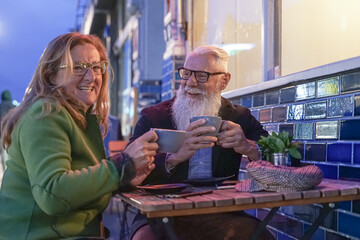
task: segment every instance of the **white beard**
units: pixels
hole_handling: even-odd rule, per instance
[[[191,117],[204,115],[211,116],[217,116],[221,105],[221,96],[220,91],[211,95],[204,92],[196,88],[190,88],[186,85],[185,88],[180,88],[177,92],[177,94],[172,107],[172,112],[175,124],[178,130],[185,130],[189,127]],[[203,95],[203,99],[194,99],[186,97],[185,93],[186,91],[195,93],[199,93]]]

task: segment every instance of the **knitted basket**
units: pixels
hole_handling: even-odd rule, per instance
[[[323,174],[321,170],[316,166],[312,165],[297,168],[293,167],[281,166],[276,166],[267,161],[263,161],[259,160],[259,161],[250,162],[246,168],[248,172],[251,177],[251,180],[240,183],[236,188],[237,190],[242,191],[257,191],[262,190],[279,192],[280,191],[299,191],[304,190],[311,189],[315,187],[321,182],[323,178]]]

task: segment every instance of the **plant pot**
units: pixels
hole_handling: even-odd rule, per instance
[[[272,161],[274,165],[290,166],[291,164],[290,157],[288,153],[273,153],[272,156]]]

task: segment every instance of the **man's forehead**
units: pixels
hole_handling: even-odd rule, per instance
[[[191,54],[190,54],[185,62],[184,67],[193,70],[210,70],[217,66],[216,65],[215,63],[216,61],[215,57],[208,54],[197,54],[193,53]]]

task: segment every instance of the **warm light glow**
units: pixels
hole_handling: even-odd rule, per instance
[[[222,48],[231,56],[238,54],[238,52],[248,50],[254,49],[255,45],[254,43],[235,43],[231,44],[218,45],[216,45]]]

